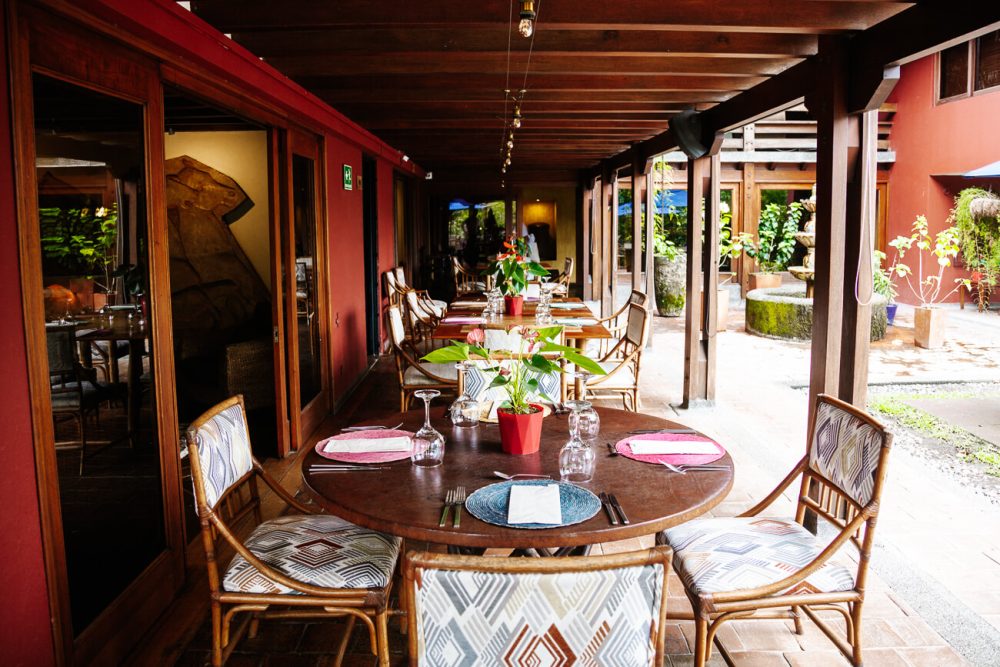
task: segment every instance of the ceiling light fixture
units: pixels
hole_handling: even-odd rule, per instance
[[[518,27],[519,34],[523,37],[528,38],[532,36],[534,28],[534,22],[536,18],[536,14],[534,6],[534,0],[522,0],[520,14],[519,13],[520,20]]]
[[[511,122],[511,126],[516,129],[520,128],[522,123],[522,116],[520,110],[520,106],[516,106],[515,108],[513,117]]]
[[[410,159],[408,155],[404,154],[401,159],[405,163],[409,161]]]

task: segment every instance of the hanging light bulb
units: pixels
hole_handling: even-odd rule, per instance
[[[505,164],[501,169],[501,173],[506,175],[507,167]]]
[[[509,156],[505,158],[504,165],[505,167],[510,165],[511,163],[511,159]]]
[[[513,128],[517,129],[521,127],[522,118],[519,106],[516,106],[514,112],[511,124]]]
[[[506,144],[508,149],[512,149],[514,144],[512,139],[508,139],[507,144]]]
[[[523,37],[527,38],[532,36],[533,32],[533,24],[536,17],[533,0],[521,0],[521,9],[519,14],[520,20],[518,27],[519,34]]]

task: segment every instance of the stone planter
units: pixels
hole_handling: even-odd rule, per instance
[[[917,346],[923,348],[934,348],[939,347],[943,344],[946,327],[946,311],[939,308],[922,306],[915,308],[914,319],[914,341]]]
[[[749,275],[749,290],[778,288],[782,285],[781,273],[770,273],[756,272]]]
[[[686,260],[686,254],[679,251],[677,256],[673,261],[661,255],[654,257],[654,273],[655,299],[658,312],[660,316],[669,317],[676,317],[683,314],[685,304]]]
[[[789,340],[806,341],[811,339],[813,319],[813,298],[805,296],[805,291],[800,284],[772,289],[753,290],[747,294],[746,317],[746,332],[763,337]],[[872,312],[870,340],[880,340],[885,336],[887,323],[886,308],[886,298],[877,295],[872,302]]]

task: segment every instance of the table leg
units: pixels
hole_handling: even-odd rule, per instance
[[[143,346],[142,341],[131,340],[129,344],[129,365],[127,379],[127,427],[130,447],[135,447],[139,423],[141,403],[141,380],[143,357]],[[114,362],[115,367],[118,362]]]

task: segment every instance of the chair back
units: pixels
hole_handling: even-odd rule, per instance
[[[77,367],[77,359],[75,351],[75,325],[46,325],[46,337],[49,372],[52,377],[58,376],[62,381],[71,376],[75,376]]]
[[[401,264],[392,269],[395,277],[397,290],[404,291],[408,289],[411,289],[406,279],[404,267]]]
[[[254,464],[242,396],[235,396],[218,404],[202,415],[189,426],[187,439],[190,453],[192,478],[199,515],[203,516],[215,511],[220,502],[254,470]]]
[[[411,663],[430,666],[454,664],[454,655],[461,655],[463,664],[528,664],[548,662],[554,652],[561,656],[560,664],[658,665],[662,663],[667,594],[666,583],[672,554],[667,547],[656,547],[650,550],[606,556],[535,559],[485,558],[421,552],[407,554],[404,566]]]
[[[406,336],[406,330],[401,311],[399,306],[394,305],[387,309],[387,316],[389,333],[391,342],[394,348],[399,348],[404,343]]]
[[[566,257],[564,261],[564,268],[563,272],[567,277],[571,276],[575,265],[575,261],[573,257]]]
[[[645,308],[647,305],[648,297],[645,293],[638,290],[632,290],[629,297],[628,303],[637,305],[641,306]]]
[[[383,274],[387,299],[390,305],[398,305],[399,301],[399,291],[394,270],[390,269]]]
[[[623,341],[625,341],[631,346],[636,346],[640,349],[645,346],[648,339],[649,331],[649,312],[644,306],[633,303],[630,303],[627,315],[627,322]]]

